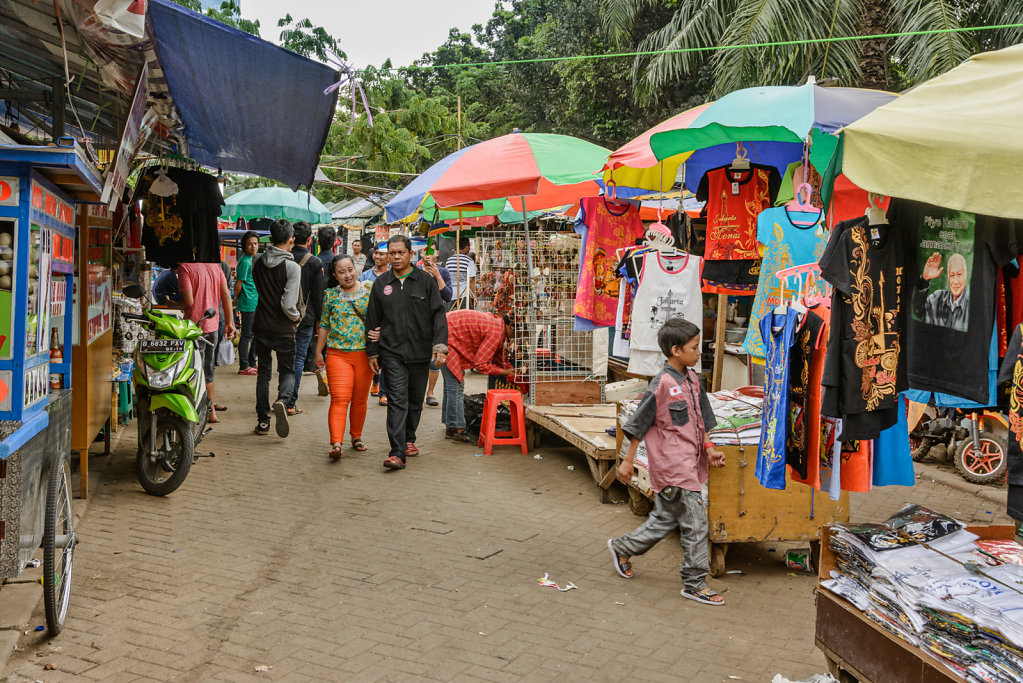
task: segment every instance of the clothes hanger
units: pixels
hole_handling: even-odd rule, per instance
[[[803,182],[797,187],[794,199],[789,201],[785,205],[786,212],[790,221],[793,225],[804,226],[811,226],[818,223],[823,212],[811,203],[813,188],[809,183]],[[789,211],[810,214],[814,214],[814,218],[794,218]],[[805,191],[805,200],[801,199]]]
[[[750,170],[750,164],[747,151],[741,141],[736,143],[736,156],[731,163],[728,170]]]
[[[868,220],[868,226],[884,225],[888,225],[888,221],[885,210],[881,203],[886,196],[870,192],[868,195],[868,207],[866,208],[865,215]]]

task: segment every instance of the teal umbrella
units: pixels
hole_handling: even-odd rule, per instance
[[[247,220],[257,218],[286,219],[290,221],[304,220],[312,224],[331,222],[331,214],[321,202],[304,191],[296,191],[283,187],[265,187],[240,191],[225,199],[225,208],[221,219],[234,221],[241,217]]]

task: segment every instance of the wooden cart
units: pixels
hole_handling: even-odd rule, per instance
[[[610,503],[609,488],[614,481],[617,462],[616,438],[606,433],[607,429],[615,426],[617,407],[612,404],[597,404],[599,405],[525,406],[525,415],[527,422],[527,439],[531,448],[538,445],[541,431],[546,430],[560,437],[583,452],[592,475],[599,488],[601,503]]]
[[[919,647],[915,647],[878,627],[846,600],[818,586],[816,601],[817,608],[815,642],[827,659],[830,673],[841,682],[882,683],[893,680],[902,683],[942,683],[962,680]],[[818,566],[819,580],[829,579],[836,562],[835,554],[829,549],[827,541],[832,532],[830,526],[824,528]],[[1014,528],[1010,526],[992,526],[988,527],[967,527],[969,531],[987,539],[1005,539],[1013,537]]]
[[[725,560],[728,549],[732,543],[767,542],[805,542],[810,546],[812,555],[816,558],[820,542],[821,527],[827,524],[849,522],[849,493],[843,493],[838,501],[832,501],[827,494],[800,483],[789,480],[785,490],[767,489],[760,485],[753,473],[757,454],[757,446],[719,446],[726,457],[726,465],[721,468],[710,468],[708,486],[708,517],[711,546],[711,576],[718,577],[726,573]],[[638,464],[630,487],[631,507],[636,514],[647,515],[653,496],[646,471]]]

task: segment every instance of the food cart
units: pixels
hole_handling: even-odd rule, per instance
[[[70,344],[75,329],[75,213],[78,203],[97,201],[101,190],[99,175],[72,141],[68,146],[0,146],[0,578],[18,577],[37,550],[42,546],[44,599],[49,634],[61,631],[69,602],[75,537],[71,504],[69,449],[72,417]]]

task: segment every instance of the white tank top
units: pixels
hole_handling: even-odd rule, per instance
[[[663,256],[655,251],[644,255],[638,288],[632,310],[632,332],[630,341],[633,351],[656,352],[650,353],[634,354],[630,361],[629,371],[638,374],[652,375],[660,371],[665,359],[657,341],[657,333],[667,319],[681,316],[702,330],[701,257],[690,254],[674,257]],[[633,369],[632,359],[637,360],[637,369]],[[700,373],[700,363],[693,368]]]

